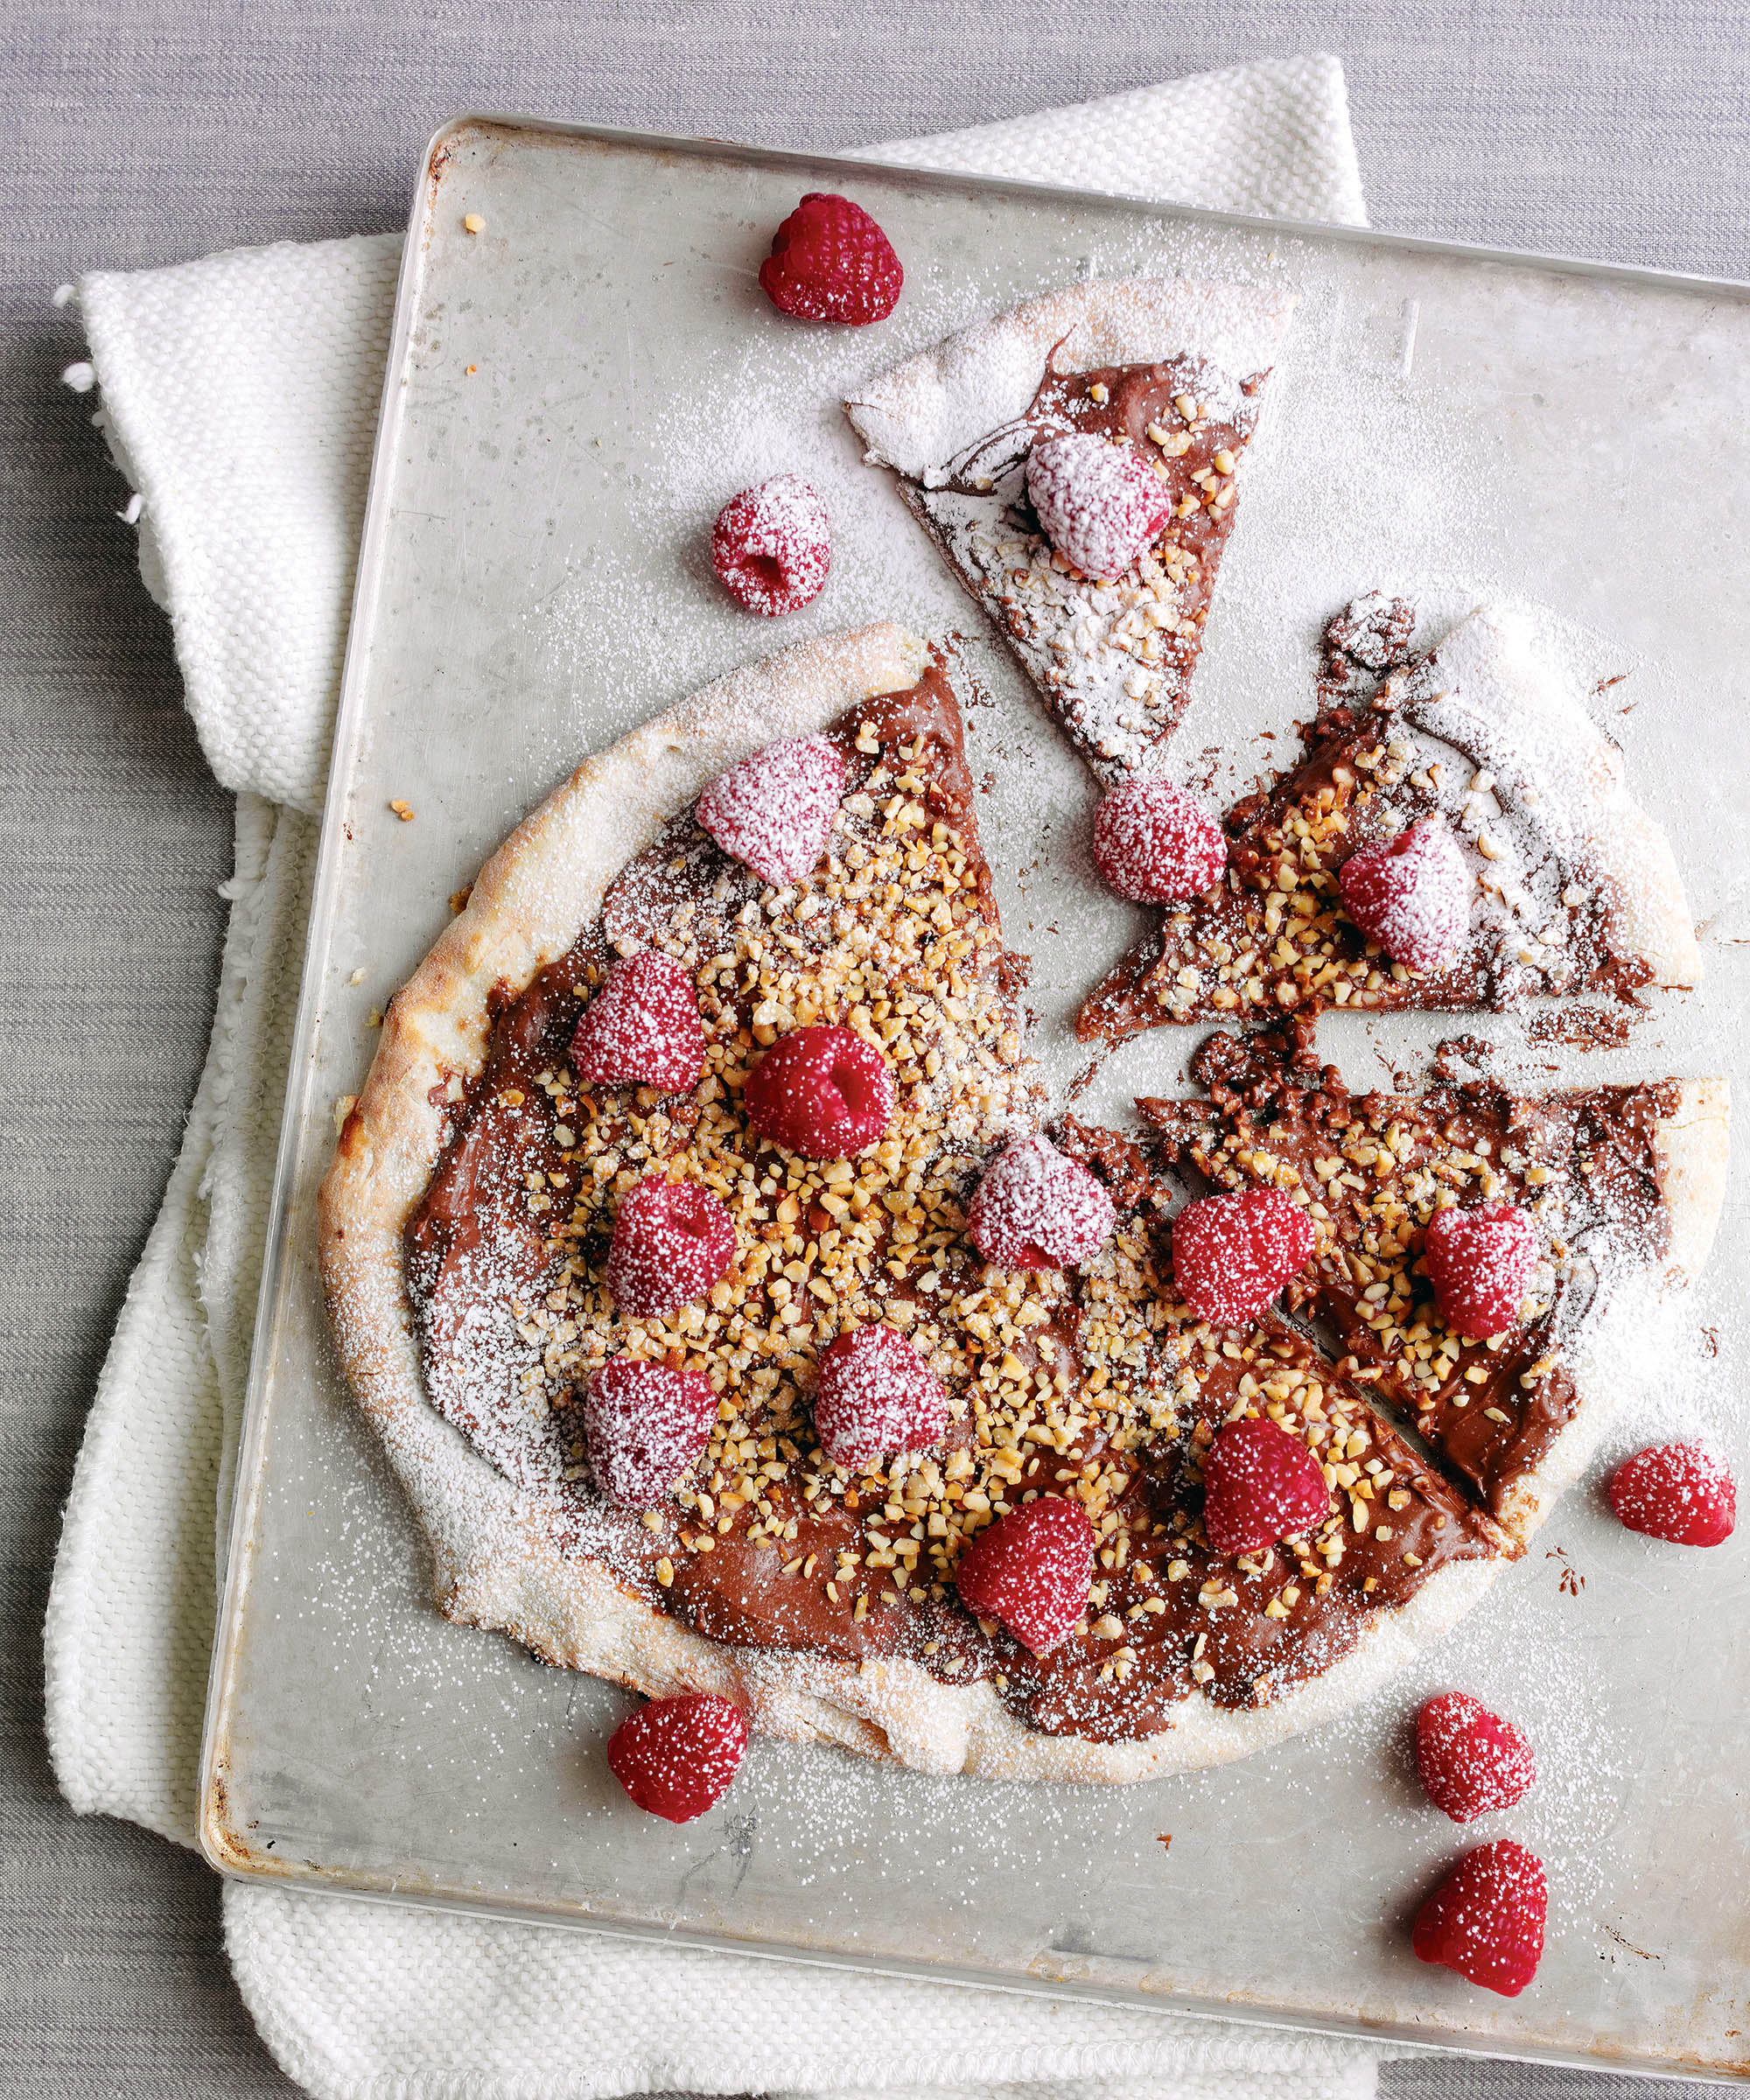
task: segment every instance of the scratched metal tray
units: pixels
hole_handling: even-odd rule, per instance
[[[207,1855],[228,1873],[814,1958],[1554,2060],[1749,2076],[1750,1672],[1737,1631],[1750,1616],[1750,1555],[1648,1548],[1601,1515],[1593,1474],[1471,1620],[1356,1717],[1234,1768],[1124,1791],[926,1780],[823,1751],[757,1744],[725,1804],[680,1831],[629,1809],[599,1756],[626,1697],[435,1614],[423,1543],[333,1368],[314,1272],[312,1206],[341,1100],[360,1085],[374,1041],[368,1018],[416,962],[486,852],[574,759],[718,671],[802,634],[887,612],[938,635],[959,627],[984,696],[970,727],[1009,937],[1035,957],[1032,997],[1054,1084],[1070,1079],[1062,1017],[1132,929],[1084,870],[1089,784],[877,472],[861,467],[835,403],[860,377],[963,321],[1080,274],[1186,270],[1292,284],[1302,301],[1256,448],[1182,751],[1208,750],[1217,791],[1259,766],[1306,703],[1318,624],[1353,591],[1380,582],[1414,591],[1436,624],[1490,587],[1542,605],[1597,635],[1599,701],[1684,866],[1711,971],[1702,993],[1658,1007],[1616,1054],[1548,1053],[1500,1023],[1505,1055],[1593,1077],[1742,1068],[1750,931],[1742,732],[1750,691],[1750,290],[1723,285],[690,142],[468,117],[440,132],[422,172],[400,288],[285,1116],[206,1742],[201,1826]],[[1533,1733],[1546,1776],[1518,1811],[1489,1824],[1538,1847],[1553,1882],[1552,1941],[1534,1987],[1508,2002],[1412,1958],[1405,1919],[1464,1838],[1419,1799],[1405,1754],[1405,1718],[1429,1689],[1453,1683],[1499,1701]],[[872,331],[810,331],[771,312],[753,276],[774,224],[810,188],[850,189],[878,215],[907,265],[895,317]],[[779,627],[749,621],[715,589],[704,548],[710,516],[736,487],[788,466],[822,486],[835,521],[835,577],[816,606]],[[1743,1465],[1744,1198],[1740,1174],[1681,1359],[1644,1402],[1648,1426],[1704,1422]],[[1096,1114],[1179,1083],[1187,1039],[1161,1031],[1114,1058],[1081,1105]],[[1332,1017],[1320,1040],[1356,1081],[1417,1062],[1438,1032]]]

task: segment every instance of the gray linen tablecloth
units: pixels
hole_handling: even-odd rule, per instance
[[[62,1497],[119,1297],[160,1196],[209,1031],[231,819],[183,715],[167,626],[137,584],[131,532],[111,514],[126,497],[79,400],[54,382],[80,343],[48,295],[81,268],[146,266],[231,245],[398,227],[421,144],[442,116],[470,105],[819,147],[955,127],[1258,57],[1327,48],[1345,59],[1368,205],[1380,227],[1750,277],[1750,223],[1742,191],[1750,127],[1750,35],[1738,0],[1420,0],[1395,5],[1231,0],[1220,9],[1142,0],[1013,0],[1002,10],[967,0],[4,0],[0,73],[0,682],[10,761],[0,766],[0,892],[10,916],[0,1042],[0,1331],[6,1341],[0,1413],[0,2090],[53,2099],[289,2093],[238,2005],[218,1942],[214,1885],[200,1862],[126,1824],[71,1818],[53,1790],[42,1742],[40,1627]],[[1676,2094],[1681,2088],[1447,2059],[1388,2066],[1382,2090],[1394,2100]]]

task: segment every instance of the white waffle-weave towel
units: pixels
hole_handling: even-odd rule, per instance
[[[66,1515],[47,1623],[48,1726],[57,1774],[74,1807],[124,1815],[188,1843],[206,1670],[304,928],[400,244],[394,236],[234,253],[161,271],[87,276],[78,289],[92,354],[71,383],[102,386],[100,424],[139,495],[142,573],[171,612],[190,709],[215,774],[239,794],[232,912],[212,1045],[180,1156],[102,1372]],[[1206,2020],[1055,2003],[236,1885],[226,1890],[227,1936],[242,1992],[278,2061],[323,2100],[569,2100],[656,2090],[1003,2096],[1112,2100],[1170,2089],[1178,2099],[1370,2094],[1376,2062],[1365,2048]],[[1326,221],[1365,222],[1340,64],[1312,57],[1234,69],[945,137],[874,148],[871,157]]]

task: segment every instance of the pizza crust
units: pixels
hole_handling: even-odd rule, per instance
[[[1507,819],[1508,848],[1518,826],[1545,850],[1602,886],[1608,901],[1611,947],[1625,959],[1642,962],[1657,986],[1689,988],[1700,982],[1703,962],[1674,854],[1663,831],[1633,799],[1621,751],[1595,724],[1576,691],[1540,665],[1522,621],[1503,608],[1483,606],[1457,624],[1405,686],[1404,719],[1460,752],[1496,777],[1494,793]]]
[[[1290,291],[1181,279],[1136,278],[1068,286],[955,334],[879,377],[844,406],[872,464],[884,464],[926,486],[938,486],[957,454],[1027,411],[1049,360],[1063,373],[1156,361],[1183,354],[1203,358],[1241,381],[1265,372],[1273,363],[1296,302]]]
[[[1504,1530],[1522,1546],[1539,1526],[1561,1494],[1578,1479],[1620,1417],[1620,1363],[1636,1353],[1636,1335],[1657,1315],[1658,1300],[1695,1281],[1711,1250],[1724,1202],[1729,1158],[1729,1089],[1724,1077],[1680,1081],[1678,1106],[1654,1127],[1654,1151],[1669,1222],[1668,1245],[1660,1265],[1621,1284],[1592,1324],[1572,1373],[1578,1404],[1574,1414],[1539,1466],[1508,1490],[1497,1516]]]

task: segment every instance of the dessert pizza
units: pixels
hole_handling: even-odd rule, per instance
[[[1516,1550],[1508,1529],[1381,1406],[1374,1358],[1334,1362],[1274,1302],[1312,1250],[1311,1215],[1286,1200],[1261,1267],[1213,1241],[1189,1287],[1176,1163],[1216,1180],[1214,1150],[1180,1131],[1154,1148],[1070,1124],[1046,1137],[974,814],[950,666],[897,629],[880,627],[793,649],[723,681],[578,769],[488,862],[463,910],[396,1000],[321,1195],[322,1264],[343,1362],[432,1538],[444,1613],[510,1633],[547,1658],[658,1693],[726,1696],[754,1727],[946,1771],[1128,1781],[1240,1755],[1342,1709],[1467,1609]]]
[[[1141,279],[1070,286],[967,330],[881,376],[845,405],[871,461],[896,469],[904,498],[970,593],[997,621],[1076,748],[1103,778],[1145,763],[1180,720],[1211,607],[1222,553],[1236,522],[1239,471],[1293,304],[1292,296],[1236,285]]]
[[[1700,976],[1700,956],[1670,844],[1628,793],[1621,756],[1566,687],[1543,670],[1513,617],[1483,609],[1458,624],[1435,650],[1410,659],[1411,608],[1378,596],[1354,603],[1328,626],[1320,708],[1299,764],[1227,813],[1213,859],[1180,881],[1126,892],[1164,900],[1157,925],[1110,973],[1085,1003],[1076,1029],[1085,1039],[1116,1041],[1154,1026],[1223,1018],[1251,1022],[1320,1008],[1498,1010],[1531,996],[1600,993],[1628,998],[1644,986],[1691,986]],[[1131,782],[1120,791],[1108,822],[1124,817],[1124,805],[1173,790]]]

